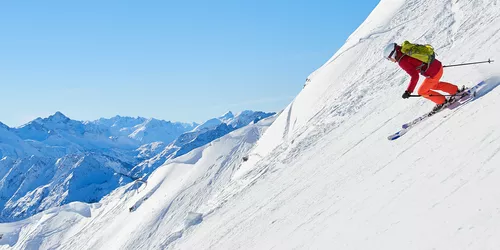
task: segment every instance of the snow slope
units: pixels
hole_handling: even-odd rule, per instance
[[[1,224],[0,232],[7,236],[0,241],[4,248],[27,249],[31,247],[69,249],[497,249],[500,244],[500,171],[500,119],[498,115],[500,72],[498,64],[445,69],[444,80],[458,84],[473,85],[486,79],[486,84],[474,101],[454,111],[445,110],[416,127],[396,141],[387,141],[387,136],[399,130],[402,124],[431,109],[433,105],[424,99],[400,99],[409,79],[397,66],[381,58],[381,51],[388,42],[407,40],[433,44],[441,61],[449,64],[500,57],[500,0],[445,1],[439,0],[382,0],[369,17],[328,62],[309,76],[310,82],[257,141],[241,139],[259,124],[237,130],[214,142],[171,161],[154,171],[148,180],[148,185],[130,184],[107,196],[84,216],[77,213],[67,214],[64,208],[46,220],[28,219],[22,222]],[[249,160],[241,162],[242,155]]]
[[[0,221],[8,221],[25,218],[41,211],[75,201],[80,201],[89,203],[96,202],[116,188],[133,180],[117,173],[127,173],[133,166],[114,158],[98,153],[83,153],[85,154],[67,155],[58,159],[35,156],[14,160],[8,158],[0,161],[0,169],[5,170],[0,177]]]
[[[123,117],[118,116],[110,119],[101,119],[91,122],[82,122],[73,120],[58,112],[46,118],[38,118],[18,128],[10,128],[0,123],[0,221],[9,221],[22,219],[44,210],[74,201],[91,202],[96,202],[116,188],[131,181],[129,173],[133,166],[152,157],[164,148],[163,141],[168,144],[181,134],[194,128],[195,124],[174,123],[152,119]],[[157,141],[143,146],[143,142],[153,141],[153,137]]]
[[[7,126],[0,122],[0,158],[8,157],[15,158],[22,157],[34,154],[39,156],[39,152],[21,139]]]
[[[220,117],[211,119],[198,126],[192,130],[181,135],[175,140],[164,148],[164,149],[153,157],[144,161],[139,164],[132,170],[131,174],[136,175],[142,175],[150,173],[163,164],[166,160],[178,157],[190,152],[195,149],[213,141],[233,131],[271,116],[275,115],[275,113],[267,113],[259,111],[251,111],[247,110],[235,115],[231,111]]]
[[[473,102],[453,112],[445,111],[421,124],[397,141],[389,141],[385,138],[399,129],[402,124],[431,109],[432,104],[424,100],[400,100],[409,80],[403,71],[381,58],[381,50],[388,42],[409,40],[434,44],[443,63],[449,64],[500,57],[500,1],[383,0],[366,21],[325,65],[309,76],[311,82],[283,112],[262,138],[253,152],[264,158],[248,161],[236,175],[243,179],[251,178],[264,172],[257,183],[246,189],[174,245],[174,249],[497,249],[500,244],[500,207],[498,183],[500,183],[500,120],[498,116],[498,104],[500,100],[500,71],[497,64],[445,69],[444,80],[459,84],[473,85],[483,80],[489,80]]]
[[[11,221],[23,219],[45,210],[75,201],[91,203],[98,201],[118,187],[128,183],[139,177],[146,176],[163,163],[168,158],[161,158],[161,162],[145,171],[140,167],[154,161],[158,158],[151,159],[165,150],[166,145],[183,133],[192,130],[197,124],[176,123],[152,119],[124,117],[117,116],[109,119],[101,119],[91,122],[82,122],[73,120],[58,112],[47,118],[39,118],[18,128],[10,128],[0,123],[0,221]],[[192,139],[179,146],[171,156],[177,157],[221,137],[233,130],[246,125],[253,121],[267,117],[272,114],[260,112],[246,111],[236,117],[230,112],[217,119],[228,124],[196,131]],[[147,144],[142,142],[152,142]]]
[[[98,203],[85,206],[80,203],[73,203],[54,209],[48,210],[22,221],[0,224],[0,232],[3,236],[0,243],[5,248],[21,249],[46,248],[75,249],[75,247],[90,249],[122,249],[126,247],[133,249],[158,248],[166,247],[179,238],[194,225],[198,224],[226,201],[224,196],[217,196],[226,186],[234,172],[242,162],[242,157],[246,155],[264,131],[272,123],[273,117],[235,131],[224,137],[173,160],[155,171],[148,180],[147,185],[140,183],[132,184],[119,188]]]
[[[9,128],[5,126],[0,126],[0,195],[0,221],[9,221],[22,219],[44,210],[74,201],[95,202],[99,200],[117,187],[132,180],[119,173],[128,173],[138,161],[134,156],[138,143],[130,140],[110,140],[107,128],[101,128],[70,119],[59,112],[47,118],[38,118],[33,121],[18,128]]]

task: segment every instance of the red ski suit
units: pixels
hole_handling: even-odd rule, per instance
[[[447,99],[439,93],[431,90],[438,90],[446,92],[450,94],[456,94],[458,91],[458,87],[450,83],[440,81],[443,74],[443,68],[442,63],[435,58],[430,65],[425,64],[419,60],[403,54],[400,46],[397,46],[396,51],[396,58],[400,67],[408,73],[412,77],[407,89],[411,94],[414,90],[419,80],[419,74],[422,74],[426,78],[418,90],[418,94],[438,104],[443,104]]]

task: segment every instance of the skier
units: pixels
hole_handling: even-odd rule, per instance
[[[384,51],[384,57],[393,62],[397,62],[401,68],[407,72],[411,77],[411,79],[407,89],[402,96],[403,100],[409,98],[411,94],[414,90],[419,80],[419,74],[423,75],[426,78],[418,90],[418,94],[436,103],[436,105],[432,110],[436,112],[443,108],[446,103],[450,103],[454,101],[454,96],[465,90],[465,86],[461,91],[456,85],[446,82],[441,82],[440,80],[443,74],[443,67],[441,62],[434,58],[434,52],[431,46],[427,46],[431,54],[419,57],[421,60],[415,58],[417,53],[412,54],[403,53],[402,50],[403,46],[415,46],[407,41],[401,46],[395,43],[388,44]],[[453,96],[447,99],[443,95],[432,90],[438,90],[446,92]],[[426,45],[417,45],[421,47]],[[429,56],[428,60],[425,59]]]

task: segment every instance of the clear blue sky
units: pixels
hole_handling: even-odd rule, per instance
[[[328,60],[343,44],[349,35],[363,22],[379,1],[375,0],[352,1],[282,0],[140,1],[109,0],[67,1],[0,1],[0,121],[10,126],[18,126],[39,116],[45,117],[59,110],[75,120],[89,120],[117,115],[152,117],[174,121],[199,122],[222,114],[229,110],[237,112],[247,109],[269,111],[278,111],[285,107],[301,89],[308,75]]]

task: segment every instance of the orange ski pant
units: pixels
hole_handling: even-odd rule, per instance
[[[457,86],[450,83],[445,82],[441,82],[440,80],[443,74],[443,67],[441,67],[440,71],[433,77],[426,78],[418,90],[418,94],[438,104],[442,104],[447,100],[442,94],[431,90],[439,90],[451,94],[456,94],[458,90]]]

